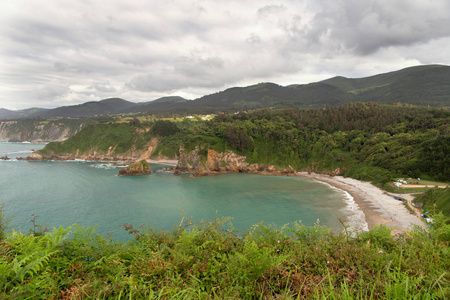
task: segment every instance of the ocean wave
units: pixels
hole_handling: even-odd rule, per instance
[[[127,166],[125,165],[118,165],[114,163],[97,163],[92,165],[92,167],[96,168],[106,169],[110,169],[123,168]]]
[[[346,220],[344,221],[344,225],[349,226],[350,232],[355,230],[358,232],[365,231],[369,230],[367,221],[366,221],[364,212],[360,208],[356,202],[355,202],[353,197],[346,191],[336,187],[326,182],[315,180],[315,181],[323,184],[338,192],[343,195],[343,199],[346,206],[340,210],[346,215]]]
[[[20,151],[15,151],[9,152],[11,151],[0,153],[3,154],[19,154],[30,153],[33,151],[29,150],[24,150]]]
[[[7,160],[0,160],[0,162],[17,162],[20,161],[15,158],[10,158]]]

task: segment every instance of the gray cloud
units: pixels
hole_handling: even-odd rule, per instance
[[[178,0],[164,1],[110,0],[106,6],[103,1],[17,0],[3,3],[0,17],[0,108],[24,108],[32,106],[52,107],[73,104],[115,96],[134,101],[146,101],[167,95],[181,95],[191,99],[235,85],[248,85],[263,81],[271,81],[281,84],[306,83],[336,75],[353,76],[365,76],[422,63],[435,63],[450,64],[450,58],[442,52],[450,48],[450,2],[446,0],[422,1],[417,0],[363,1],[352,0],[330,1],[299,0],[225,1],[186,1]]]
[[[220,86],[224,76],[223,72],[224,62],[220,57],[208,57],[204,58],[198,57],[185,57],[178,57],[170,68],[163,68],[147,74],[142,74],[135,77],[130,82],[126,84],[127,88],[142,91],[159,91],[157,92],[171,91],[184,88],[193,87],[206,87],[211,88],[216,86]]]
[[[104,93],[113,93],[117,92],[117,89],[112,86],[111,86],[109,81],[104,81],[102,82],[93,82],[91,86],[87,89],[93,90],[97,92]]]
[[[286,11],[287,8],[285,6],[281,5],[269,5],[259,8],[257,12],[260,17],[265,17],[270,15],[279,13],[285,11]]]
[[[306,38],[313,43],[319,43],[325,47],[333,45],[351,50],[358,55],[369,55],[382,48],[413,45],[419,43],[425,43],[433,39],[445,37],[450,35],[450,5],[448,1],[411,1],[407,0],[391,1],[379,1],[375,0],[361,1],[317,1],[317,11],[306,32]]]

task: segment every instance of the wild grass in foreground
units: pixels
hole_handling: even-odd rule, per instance
[[[128,224],[123,226],[135,237],[123,244],[96,234],[95,228],[75,225],[65,228],[54,228],[51,232],[7,233],[0,242],[0,298],[12,299],[305,299],[444,299],[450,295],[449,282],[449,269],[448,224],[444,222],[438,233],[419,231],[392,237],[390,228],[381,226],[370,231],[354,235],[344,233],[336,235],[323,226],[308,227],[297,223],[281,227],[257,225],[243,234],[237,234],[228,219],[215,219],[207,222],[183,222],[171,232],[161,231],[145,226],[134,228]]]

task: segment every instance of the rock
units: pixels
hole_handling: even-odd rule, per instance
[[[0,157],[0,160],[10,160],[10,158],[6,155],[2,157]]]
[[[283,169],[279,169],[272,165],[270,166],[259,165],[255,163],[251,164],[248,163],[245,156],[241,156],[231,151],[221,153],[208,148],[206,158],[200,154],[201,148],[197,147],[188,153],[184,148],[180,147],[180,158],[176,167],[176,176],[184,172],[192,172],[195,177],[221,173],[245,173],[279,175],[294,175],[295,171],[291,166],[289,170]]]
[[[40,160],[44,160],[44,157],[40,154],[36,152],[34,152],[30,154],[26,159],[27,160],[34,160],[38,161]]]
[[[139,175],[151,174],[151,169],[149,165],[146,160],[141,160],[131,164],[127,167],[123,168],[119,170],[119,174],[120,176]]]

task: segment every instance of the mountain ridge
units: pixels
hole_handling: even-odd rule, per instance
[[[15,111],[0,108],[0,120],[20,118],[88,117],[99,115],[112,115],[124,113],[142,113],[147,114],[167,112],[186,113],[210,113],[224,111],[232,111],[271,107],[314,107],[337,106],[352,102],[374,102],[386,104],[403,103],[426,106],[450,106],[450,66],[442,65],[421,65],[405,68],[400,70],[359,78],[348,78],[341,76],[337,76],[324,80],[307,84],[295,84],[284,86],[269,82],[265,82],[243,87],[231,87],[221,91],[190,100],[177,96],[167,96],[152,101],[135,103],[119,98],[110,98],[98,101],[93,101],[71,106],[64,106],[51,109],[33,108]]]

